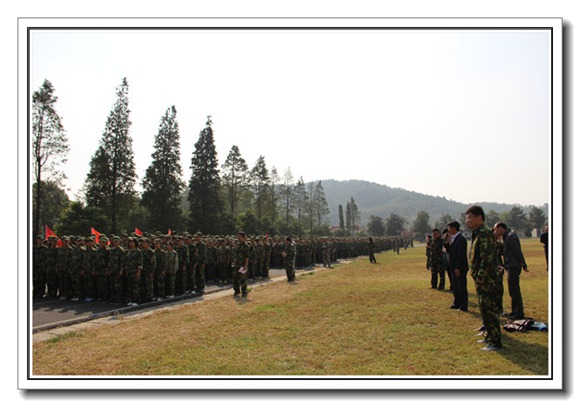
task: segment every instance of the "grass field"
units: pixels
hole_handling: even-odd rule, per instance
[[[450,292],[430,289],[430,273],[425,268],[425,251],[422,246],[400,251],[377,254],[378,264],[370,264],[365,258],[329,269],[301,274],[296,283],[277,282],[253,288],[247,299],[236,299],[230,296],[189,304],[169,310],[162,310],[141,318],[110,326],[105,325],[60,336],[54,339],[33,344],[33,375],[138,375],[172,376],[179,375],[364,375],[430,375],[520,376],[547,375],[549,370],[549,332],[510,333],[502,330],[504,349],[499,352],[483,352],[474,331],[481,323],[472,281],[469,276],[469,313],[459,312],[447,308],[453,300]],[[522,274],[521,283],[526,315],[549,325],[548,280],[540,239],[522,240],[523,250],[531,272]],[[509,297],[505,283],[504,307],[509,311]]]

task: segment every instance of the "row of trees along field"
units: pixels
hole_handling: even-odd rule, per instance
[[[143,192],[139,195],[136,190],[137,177],[130,133],[129,87],[125,77],[116,91],[116,101],[105,122],[105,127],[97,149],[90,161],[90,167],[80,198],[71,202],[63,189],[66,176],[59,168],[59,164],[65,163],[70,150],[66,133],[55,106],[58,99],[50,81],[46,80],[32,96],[32,137],[34,166],[33,203],[33,235],[42,231],[42,225],[49,225],[62,235],[73,234],[86,235],[92,226],[107,233],[131,232],[135,226],[147,231],[200,231],[205,234],[230,234],[242,229],[251,234],[261,233],[302,235],[307,234],[322,235],[329,234],[329,227],[326,221],[329,209],[321,182],[304,183],[302,177],[296,182],[289,167],[281,177],[275,167],[268,169],[264,156],[260,156],[252,169],[248,166],[237,146],[233,145],[221,169],[217,160],[211,116],[199,134],[191,160],[189,184],[184,182],[180,159],[180,134],[175,106],[169,107],[161,118],[159,128],[154,140],[152,160],[141,182]]]
[[[441,232],[450,221],[456,220],[460,223],[462,231],[466,232],[468,229],[465,223],[465,212],[454,218],[450,213],[445,213],[432,224],[429,214],[425,211],[419,211],[411,224],[403,217],[396,214],[391,214],[388,218],[384,219],[374,215],[370,216],[367,226],[366,233],[372,236],[396,236],[403,235],[423,241],[426,235],[431,233],[433,228],[438,228]],[[509,211],[500,213],[493,210],[487,211],[485,222],[487,226],[491,228],[498,222],[504,222],[508,228],[517,232],[521,235],[528,237],[532,235],[532,230],[535,229],[541,233],[546,225],[547,218],[541,208],[532,206],[529,210],[527,215],[520,206],[514,206]]]

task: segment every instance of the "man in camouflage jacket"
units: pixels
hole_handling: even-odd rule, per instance
[[[497,294],[499,293],[498,286],[501,282],[498,271],[498,259],[495,239],[493,233],[485,224],[485,215],[482,208],[478,206],[471,206],[466,212],[466,224],[472,231],[472,240],[469,252],[469,260],[472,276],[475,283],[482,320],[486,330],[485,340],[486,346],[481,350],[492,351],[500,350],[502,346]]]

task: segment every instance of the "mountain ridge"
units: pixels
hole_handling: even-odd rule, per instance
[[[328,216],[331,227],[339,224],[338,208],[341,204],[345,212],[347,202],[353,197],[359,210],[361,218],[360,224],[365,226],[371,215],[387,218],[393,213],[406,218],[409,226],[416,217],[417,212],[424,210],[429,214],[431,224],[435,223],[445,212],[458,219],[468,206],[474,204],[482,206],[486,212],[493,210],[499,213],[507,212],[514,206],[521,206],[526,213],[532,205],[511,204],[492,202],[475,202],[467,204],[442,197],[429,195],[400,188],[394,188],[374,182],[354,179],[342,181],[332,179],[320,180],[324,189],[330,212]],[[548,203],[539,207],[547,214]]]

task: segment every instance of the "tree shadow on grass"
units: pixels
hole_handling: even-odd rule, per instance
[[[511,335],[505,335],[502,331],[502,338],[503,350],[498,354],[532,374],[539,375],[549,375],[549,348],[546,346],[525,342],[517,338],[521,335],[544,335],[547,333],[532,331],[530,332],[516,332]]]

